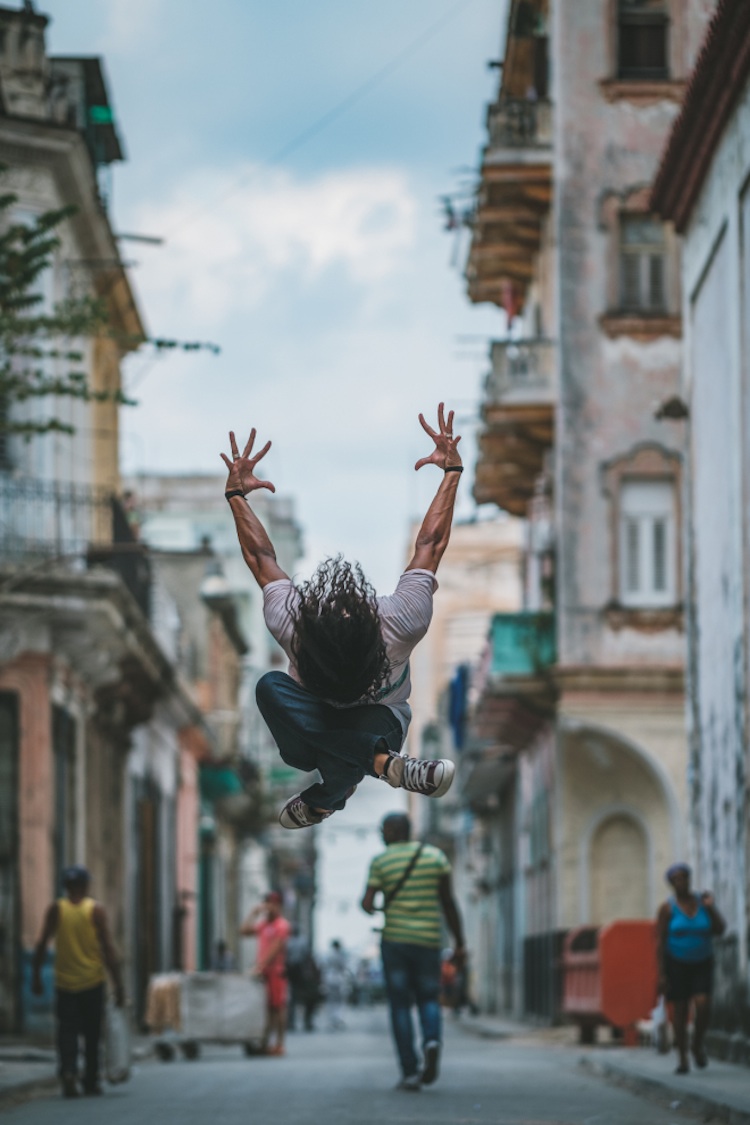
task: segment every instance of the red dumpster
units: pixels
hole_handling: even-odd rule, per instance
[[[593,1042],[595,1026],[606,1024],[623,1030],[626,1044],[635,1045],[637,1021],[648,1018],[655,1001],[657,986],[654,922],[650,920],[615,921],[602,929],[586,926],[571,930],[566,938],[563,953],[564,990],[563,1013],[581,1028],[581,1042]]]

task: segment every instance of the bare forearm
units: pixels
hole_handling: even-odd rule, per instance
[[[108,970],[114,986],[117,991],[121,992],[123,988],[121,969],[120,964],[111,949],[105,956],[105,963]]]
[[[36,975],[40,973],[44,962],[47,945],[46,944],[38,943],[34,949],[32,961],[32,972]]]
[[[712,922],[713,932],[716,936],[721,936],[724,932],[726,928],[726,924],[725,920],[719,911],[713,905],[709,905],[707,909]]]
[[[449,472],[444,475],[439,488],[424,518],[415,542],[415,557],[424,560],[432,559],[435,566],[441,559],[449,542],[454,512],[455,502],[460,474],[455,472]]]
[[[244,560],[257,579],[262,560],[269,560],[276,564],[276,553],[266,531],[258,517],[252,510],[246,500],[241,497],[232,497],[229,502],[235,522],[239,542]]]
[[[463,947],[464,943],[463,929],[460,917],[455,901],[452,897],[451,900],[443,902],[443,910],[446,922],[453,936],[456,947]]]

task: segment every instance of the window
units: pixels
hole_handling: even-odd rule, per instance
[[[620,251],[619,255],[620,277],[619,305],[622,311],[644,313],[663,313],[666,308],[666,249],[664,223],[649,215],[622,213],[620,217]]]
[[[659,80],[669,78],[668,55],[668,29],[669,25],[666,0],[618,0],[618,77],[622,79]]]
[[[675,601],[675,562],[674,553],[675,523],[674,482],[670,480],[626,478],[621,484],[620,505],[620,599],[623,605],[644,607],[672,605]]]

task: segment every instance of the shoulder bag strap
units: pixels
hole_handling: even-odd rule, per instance
[[[412,872],[424,848],[424,842],[421,842],[395,887],[387,894],[384,893],[384,898],[383,909],[387,909],[398,894],[402,889]]]

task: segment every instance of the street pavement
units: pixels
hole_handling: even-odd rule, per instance
[[[3,1125],[93,1125],[105,1119],[109,1125],[135,1125],[174,1119],[185,1125],[219,1122],[223,1125],[367,1125],[414,1125],[671,1125],[690,1120],[680,1110],[661,1107],[586,1073],[577,1064],[580,1052],[530,1035],[517,1040],[494,1040],[477,1037],[448,1021],[443,1071],[435,1086],[413,1093],[394,1090],[397,1072],[388,1032],[385,1008],[349,1012],[346,1031],[291,1035],[285,1058],[246,1058],[239,1046],[205,1046],[197,1061],[141,1062],[129,1083],[107,1090],[103,1098],[64,1101],[58,1096],[40,1098],[2,1113]]]

